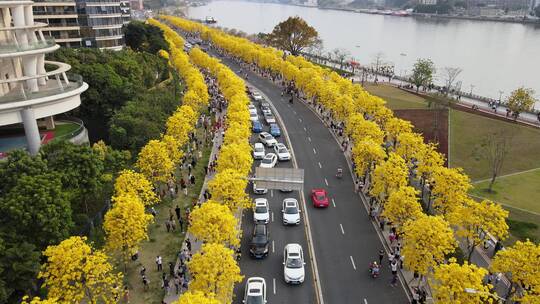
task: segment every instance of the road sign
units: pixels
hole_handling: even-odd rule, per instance
[[[304,169],[284,168],[263,168],[257,167],[255,171],[255,176],[250,178],[250,181],[256,182],[258,188],[275,189],[282,190],[295,190],[302,191],[304,179]]]

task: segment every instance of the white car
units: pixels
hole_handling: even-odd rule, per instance
[[[255,101],[262,101],[264,99],[260,93],[256,91],[253,91],[252,96]]]
[[[268,200],[265,198],[256,198],[254,201],[254,222],[257,223],[261,223],[268,224],[270,217],[269,207]]]
[[[259,119],[258,115],[255,111],[255,113],[250,112],[250,121],[258,121]]]
[[[271,168],[275,167],[278,158],[276,154],[272,153],[269,153],[265,155],[265,156],[262,160],[259,166],[259,167],[264,168]]]
[[[273,114],[271,113],[266,113],[265,115],[264,113],[264,118],[267,124],[277,123],[276,122],[276,120]]]
[[[286,146],[282,143],[277,143],[274,147],[275,154],[277,155],[279,161],[284,161],[292,159],[289,151]]]
[[[254,145],[253,154],[253,158],[257,160],[259,159],[263,159],[266,154],[266,152],[263,144],[261,143],[255,143]]]
[[[248,107],[250,114],[250,115],[253,114],[257,114],[257,110],[255,106],[253,104],[249,104]]]
[[[284,278],[286,283],[293,284],[300,284],[304,282],[305,274],[304,266],[305,264],[304,260],[303,251],[301,245],[295,243],[291,243],[286,245],[284,249],[284,259],[283,263],[284,267]]]
[[[266,286],[265,279],[260,277],[249,277],[246,283],[244,300],[242,302],[246,304],[262,304],[267,303],[266,296]]]
[[[282,214],[283,216],[283,224],[286,225],[299,225],[300,223],[300,212],[299,205],[297,200],[293,198],[287,198],[283,200]]]
[[[268,190],[267,188],[262,188],[257,186],[256,183],[253,183],[253,190],[254,194],[265,194],[269,191]]]
[[[268,147],[275,146],[273,145],[277,144],[277,140],[270,134],[267,132],[263,132],[259,133],[259,140]]]

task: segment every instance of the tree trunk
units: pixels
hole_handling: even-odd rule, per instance
[[[490,183],[488,187],[488,192],[493,192],[493,189],[492,189],[496,179],[497,175],[496,173],[493,173],[491,179]]]
[[[467,248],[468,250],[467,260],[470,264],[472,256],[472,255],[474,252],[474,248],[475,250],[476,244],[474,243],[467,246],[469,247]]]

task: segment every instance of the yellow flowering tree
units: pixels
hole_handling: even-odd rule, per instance
[[[49,246],[44,252],[46,261],[37,277],[44,280],[43,285],[48,291],[48,297],[56,300],[61,303],[114,303],[120,287],[122,283],[122,274],[114,271],[113,266],[109,263],[108,258],[104,252],[94,249],[86,243],[86,238],[75,236],[61,242],[58,246]],[[42,301],[36,303],[48,303]]]
[[[136,165],[145,176],[154,183],[161,182],[166,182],[170,179],[174,169],[174,163],[170,158],[167,146],[163,141],[157,140],[150,140],[140,151]]]
[[[235,143],[223,145],[220,151],[219,157],[217,163],[217,168],[218,172],[230,169],[236,170],[245,176],[250,172],[253,160],[251,153],[251,147],[248,142],[244,141],[240,143]]]
[[[511,284],[507,294],[505,295],[506,299],[519,301],[520,298],[531,299],[538,298],[540,290],[540,245],[534,244],[528,240],[524,242],[518,241],[511,247],[508,247],[504,250],[498,251],[492,261],[491,268],[491,272],[498,272],[506,274]],[[516,294],[520,287],[525,287],[523,295]],[[522,302],[525,303],[538,303],[536,302]]]
[[[353,161],[354,161],[356,174],[359,176],[365,176],[370,173],[373,167],[381,164],[386,157],[386,153],[382,147],[381,144],[376,142],[372,139],[368,138],[368,139],[361,140],[355,143],[352,149]]]
[[[418,191],[412,187],[408,186],[402,186],[396,192],[391,193],[386,203],[385,203],[382,215],[389,219],[400,230],[404,223],[410,220],[415,220],[423,215],[421,206],[417,198]]]
[[[168,157],[173,164],[173,166],[179,164],[184,154],[182,150],[181,151],[181,146],[179,142],[172,136],[168,135],[163,135],[161,139],[165,146],[168,154]]]
[[[194,291],[194,292],[188,290],[188,291],[181,294],[179,299],[171,303],[176,304],[220,304],[222,303],[217,300],[211,295],[206,295],[202,292],[198,291]]]
[[[421,197],[424,197],[425,182],[431,178],[433,172],[438,168],[444,166],[444,156],[436,150],[436,145],[432,143],[422,144],[424,145],[419,146],[415,156],[417,160],[416,175],[421,181]]]
[[[447,216],[448,220],[457,230],[456,235],[466,241],[468,253],[467,260],[470,261],[475,248],[478,245],[484,240],[485,233],[489,233],[496,238],[502,240],[507,237],[509,228],[506,222],[509,212],[501,207],[501,205],[492,202],[488,200],[484,200],[479,203],[471,199],[467,199],[464,204],[456,208]]]
[[[412,161],[413,159],[418,160],[417,155],[419,150],[421,150],[421,146],[424,145],[422,136],[420,134],[409,132],[405,132],[398,135],[394,144],[395,152],[403,158],[407,163],[409,167],[413,167]]]
[[[446,255],[455,251],[456,242],[454,238],[453,232],[448,222],[439,216],[431,216],[423,215],[416,219],[406,222],[403,228],[404,240],[402,255],[406,257],[404,260],[404,264],[409,270],[418,272],[420,274],[425,275],[436,265],[443,262]]]
[[[198,239],[206,243],[217,243],[225,245],[231,245],[235,246],[239,245],[239,231],[236,229],[238,222],[227,206],[218,203],[212,200],[206,202],[199,207],[196,207],[190,214],[191,221],[188,230]]]
[[[154,191],[154,188],[151,182],[142,174],[131,170],[126,169],[121,171],[119,175],[115,181],[114,190],[115,196],[122,196],[128,194],[137,196],[146,206],[151,205],[158,202],[158,198]],[[114,202],[114,196],[113,199]]]
[[[152,215],[146,214],[142,201],[136,196],[128,193],[124,195],[115,197],[115,199],[112,207],[105,215],[103,226],[106,236],[106,248],[111,251],[120,251],[125,267],[130,256],[136,252],[139,244],[142,241],[148,239],[147,230],[147,226],[152,220]]]
[[[386,138],[394,147],[396,143],[400,134],[407,133],[412,133],[412,126],[411,122],[399,118],[393,117],[387,120],[384,125],[384,129],[386,134]]]
[[[245,192],[246,187],[248,182],[244,175],[241,174],[235,170],[231,169],[227,169],[220,172],[209,182],[208,186],[214,200],[225,204],[231,211],[236,212],[240,208],[245,208],[250,206],[250,202],[248,197]]]
[[[458,264],[454,258],[451,258],[448,264],[439,264],[434,267],[433,277],[430,281],[430,285],[433,291],[433,297],[436,303],[445,304],[453,304],[457,303],[464,304],[491,303],[489,296],[491,285],[483,285],[483,279],[489,272],[485,269],[466,262],[462,265]],[[466,292],[466,289],[475,289],[476,293]]]
[[[22,299],[21,304],[55,304],[59,303],[59,300],[57,299],[52,298],[48,299],[42,299],[38,297],[35,297],[31,299],[30,298],[29,296],[24,296]]]
[[[232,298],[233,284],[241,281],[243,276],[240,273],[240,269],[236,261],[233,256],[233,251],[220,244],[210,243],[203,245],[200,251],[193,256],[192,260],[187,264],[193,279],[189,287],[191,291],[199,291],[207,295],[213,295],[222,303],[231,303]]]
[[[467,193],[471,186],[469,177],[462,173],[462,168],[456,168],[436,167],[432,175],[432,180],[431,178],[432,185],[431,194],[435,196],[433,206],[440,214],[445,215],[452,211],[455,208],[463,204],[463,203],[468,197]]]
[[[166,125],[166,134],[174,137],[178,142],[180,146],[184,145],[188,140],[189,133],[194,129],[194,124],[197,118],[197,115],[193,109],[189,106],[183,105],[176,110],[167,120]]]
[[[372,181],[372,187],[370,191],[370,194],[375,197],[381,202],[385,201],[387,197],[400,188],[407,185],[408,169],[402,157],[395,153],[391,152],[387,160],[376,166],[371,175]]]

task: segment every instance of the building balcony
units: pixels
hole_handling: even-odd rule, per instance
[[[30,55],[38,53],[44,53],[51,52],[59,48],[56,44],[54,38],[50,37],[45,37],[42,39],[24,44],[12,41],[0,44],[0,58],[5,58],[21,56]]]

